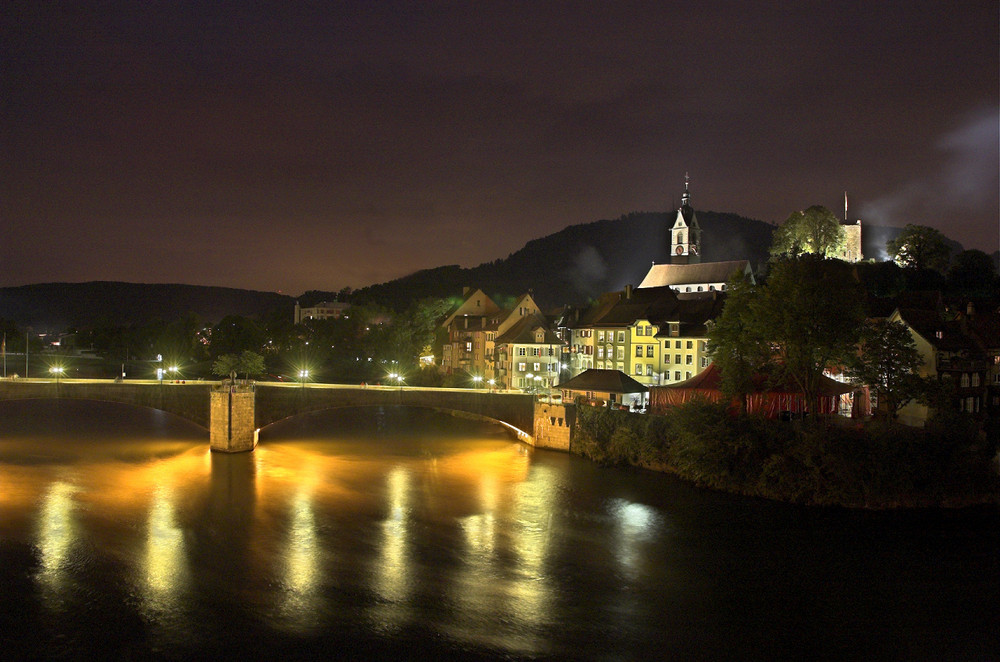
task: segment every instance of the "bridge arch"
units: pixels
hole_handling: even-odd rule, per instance
[[[360,403],[356,404],[344,403],[321,405],[294,413],[288,416],[261,425],[258,429],[261,433],[271,426],[309,414],[339,410],[369,409],[387,407],[411,408],[437,412],[455,417],[482,422],[498,426],[503,428],[515,436],[519,441],[529,444],[533,443],[531,431],[522,429],[506,421],[487,415],[464,410],[423,404],[393,403],[389,404],[377,403]]]

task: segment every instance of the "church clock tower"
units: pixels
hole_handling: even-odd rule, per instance
[[[685,174],[685,186],[681,206],[678,210],[671,232],[670,260],[672,264],[688,264],[699,263],[701,259],[701,230],[694,209],[690,206],[689,177]]]

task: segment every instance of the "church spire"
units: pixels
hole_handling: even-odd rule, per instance
[[[686,171],[685,175],[685,179],[684,192],[682,195],[682,207],[690,206],[689,180],[689,175]]]

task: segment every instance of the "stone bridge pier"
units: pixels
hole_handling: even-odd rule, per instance
[[[255,422],[255,393],[252,388],[239,386],[220,386],[210,390],[210,450],[230,453],[252,451],[257,444],[259,432]]]

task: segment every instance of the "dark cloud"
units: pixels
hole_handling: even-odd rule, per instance
[[[968,246],[997,249],[998,8],[993,0],[949,5],[937,2],[753,3],[525,3],[293,2],[266,7],[235,2],[57,4],[13,2],[2,29],[2,122],[0,286],[54,280],[115,279],[224,285],[290,292],[360,286],[440,264],[472,265],[504,256],[529,240],[572,224],[676,205],[684,172],[691,171],[695,206],[775,221],[813,203],[838,208],[845,189],[866,221],[933,224]]]

